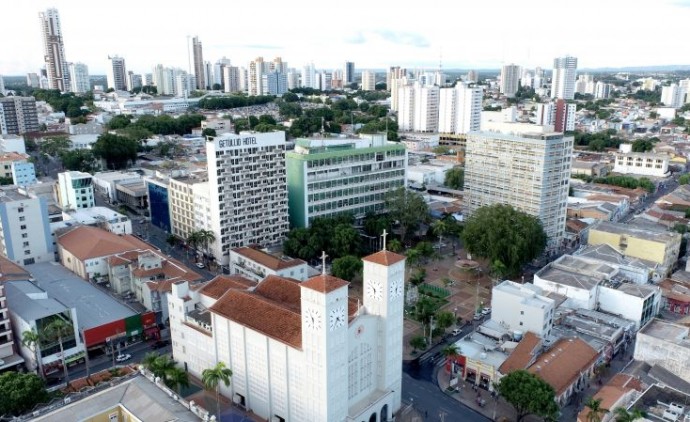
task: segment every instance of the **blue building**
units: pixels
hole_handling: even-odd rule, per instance
[[[37,181],[34,164],[29,162],[12,162],[12,172],[13,184],[19,186],[26,186],[35,184]]]
[[[155,177],[145,178],[146,187],[148,194],[148,205],[150,218],[152,224],[167,232],[171,232],[171,222],[169,202],[169,194],[168,181],[166,180]]]

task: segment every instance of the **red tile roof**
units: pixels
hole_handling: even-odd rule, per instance
[[[293,279],[270,275],[260,282],[254,290],[255,293],[275,302],[280,303],[296,312],[300,312],[301,306],[301,293],[299,281]]]
[[[326,274],[322,274],[311,278],[302,283],[301,282],[301,286],[323,293],[328,293],[337,289],[347,286],[349,283],[346,281],[336,277]]]
[[[256,282],[248,279],[240,275],[232,275],[228,276],[224,275],[219,275],[207,283],[204,284],[199,290],[200,293],[206,296],[214,299],[218,299],[230,289],[235,289],[246,290],[252,287],[256,286]]]
[[[302,345],[301,324],[301,317],[300,313],[264,297],[260,295],[245,291],[231,289],[211,306],[210,311],[284,343],[295,348],[300,349]]]
[[[0,283],[3,283],[7,281],[25,280],[29,280],[31,278],[31,274],[22,267],[16,264],[5,257],[0,255]]]
[[[77,258],[82,261],[93,258],[103,257],[113,255],[132,250],[143,249],[148,249],[152,246],[131,235],[117,235],[100,228],[88,226],[79,226],[60,236],[57,241],[58,244]]]
[[[363,258],[363,260],[375,263],[377,264],[389,266],[406,259],[405,256],[394,253],[387,250],[383,250],[370,255]]]
[[[581,373],[591,368],[598,358],[598,353],[584,341],[578,338],[563,338],[557,342],[546,352],[541,355],[534,364],[529,367],[528,371],[540,377],[554,388],[558,397],[579,377]]]
[[[516,370],[525,369],[533,363],[540,350],[542,343],[541,339],[538,336],[531,332],[527,332],[519,343],[518,345],[500,367],[499,370],[502,374],[507,374]]]
[[[249,247],[240,247],[232,250],[232,251],[245,257],[246,258],[255,262],[274,271],[277,271],[305,264],[305,261],[298,259],[283,260],[279,258],[255,248]]]

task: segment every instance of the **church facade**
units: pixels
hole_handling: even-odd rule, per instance
[[[360,300],[348,296],[348,282],[324,273],[303,282],[271,275],[257,284],[237,276],[220,276],[200,287],[189,286],[186,282],[175,285],[169,300],[174,358],[195,376],[201,377],[201,372],[221,361],[234,372],[230,387],[221,386],[221,393],[236,404],[270,421],[336,421],[373,422],[390,421],[401,404],[402,352],[404,301],[404,256],[384,250],[363,258],[364,298]]]

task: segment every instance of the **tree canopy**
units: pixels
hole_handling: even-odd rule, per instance
[[[541,417],[555,417],[558,411],[558,407],[555,401],[555,393],[553,388],[539,377],[524,370],[518,370],[508,374],[501,379],[497,386],[499,394],[514,407],[517,413],[517,421],[519,422],[525,418],[528,414],[534,414]]]
[[[11,371],[0,374],[0,415],[13,415],[18,416],[32,409],[39,403],[47,403],[50,397],[45,388],[43,380],[33,373],[23,374]]]
[[[273,96],[266,96],[262,95],[256,96],[231,95],[227,96],[209,96],[200,100],[198,106],[200,109],[229,109],[248,106],[266,104],[274,101],[275,97]]]
[[[452,189],[461,190],[464,186],[464,170],[460,167],[454,167],[447,171],[445,175],[444,181],[444,185]]]
[[[358,232],[353,226],[354,218],[349,214],[345,213],[334,217],[322,217],[314,219],[309,228],[296,228],[289,231],[283,246],[285,254],[305,260],[316,259],[324,250],[332,260],[349,255],[359,256],[361,248],[361,239]]]
[[[92,151],[95,156],[103,159],[106,161],[108,169],[121,169],[126,168],[129,160],[135,160],[139,143],[127,137],[106,133],[99,136],[96,142],[93,144]]]
[[[413,232],[423,223],[428,223],[430,220],[429,208],[424,199],[419,193],[410,191],[404,187],[401,187],[389,193],[386,198],[386,206],[390,218],[399,225],[401,238],[404,242],[409,236]]]
[[[498,205],[481,207],[466,221],[462,236],[467,251],[474,255],[487,259],[491,262],[499,261],[506,269],[508,275],[517,275],[523,265],[539,256],[543,251],[546,245],[547,238],[541,223],[537,218],[515,209],[511,205]]]
[[[362,262],[358,257],[351,255],[347,255],[333,260],[332,267],[332,273],[334,276],[350,282],[361,272],[363,266]]]

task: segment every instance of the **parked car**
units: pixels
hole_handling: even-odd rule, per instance
[[[151,348],[155,350],[156,349],[162,348],[165,347],[170,344],[170,341],[168,340],[158,340],[152,344]]]
[[[452,335],[455,336],[460,334],[461,333],[461,329],[460,328],[456,328],[452,331]]]
[[[483,308],[481,312],[483,315],[487,315],[491,313],[491,308]]]
[[[482,313],[478,312],[474,314],[473,319],[473,320],[477,321],[482,319],[484,315]]]
[[[125,354],[120,354],[116,357],[115,361],[119,363],[124,362],[130,359],[131,359],[132,355],[127,353]]]
[[[199,262],[199,263],[194,264],[197,265],[195,266],[201,269],[205,268],[204,264]]]

